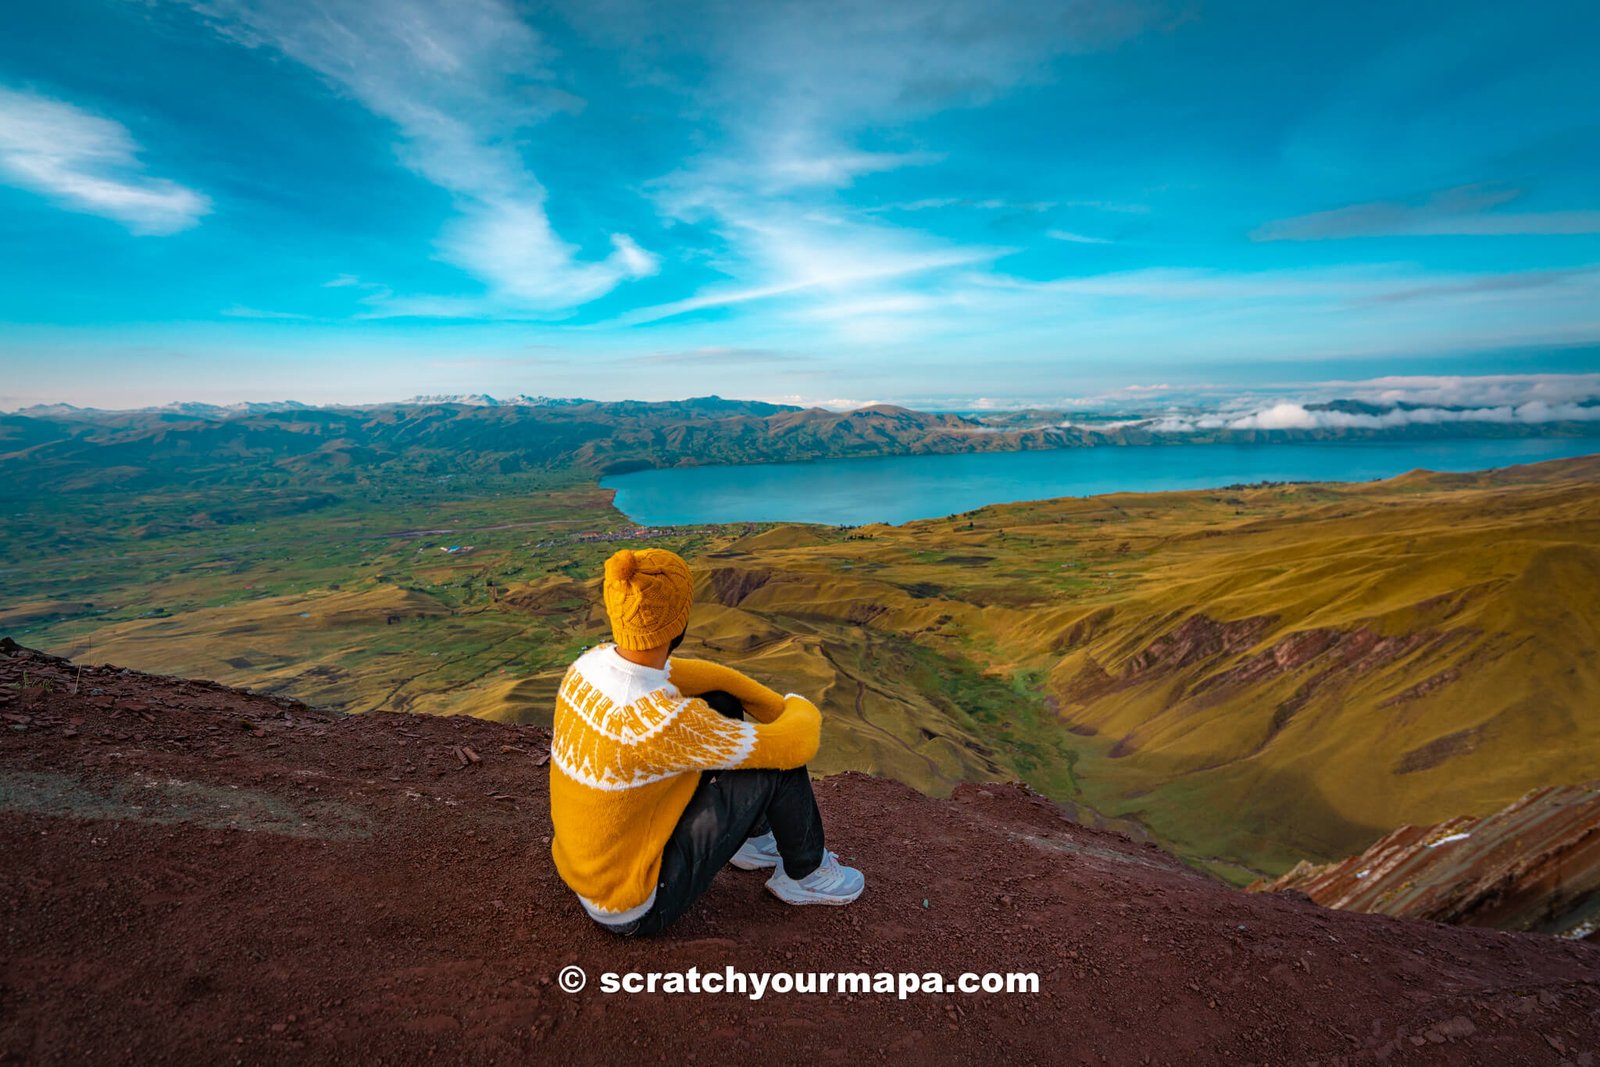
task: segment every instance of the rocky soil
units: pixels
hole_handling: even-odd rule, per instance
[[[379,713],[347,718],[215,685],[62,662],[0,643],[0,1062],[32,1063],[845,1062],[1108,1064],[1595,1064],[1600,1043],[1600,946],[1325,909],[1296,894],[1244,895],[1192,871],[1153,847],[1072,823],[1060,808],[1016,785],[964,785],[948,800],[932,800],[894,782],[847,773],[816,783],[833,847],[868,874],[867,894],[847,909],[791,909],[764,892],[762,875],[729,869],[683,922],[658,940],[622,941],[593,927],[557,878],[550,860],[544,734],[537,728]],[[1037,994],[857,995],[603,994],[601,973],[720,969],[751,971],[1038,972]],[[555,976],[574,963],[590,975],[582,993],[564,993]]]

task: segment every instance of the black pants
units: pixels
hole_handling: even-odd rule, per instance
[[[787,874],[796,879],[811,873],[820,864],[823,850],[823,827],[808,774],[804,767],[784,771],[764,770],[706,771],[664,847],[654,905],[644,916],[625,925],[603,927],[626,937],[659,933],[682,915],[706,891],[715,876],[748,838],[772,831]],[[715,691],[701,696],[724,716],[743,719],[743,706],[730,693]]]

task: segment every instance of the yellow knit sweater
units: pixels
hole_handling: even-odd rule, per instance
[[[782,696],[731,668],[700,660],[674,657],[660,670],[632,663],[607,643],[587,651],[569,669],[558,692],[550,766],[552,851],[557,870],[591,915],[603,922],[622,923],[645,914],[653,903],[663,848],[694,791],[701,770],[752,768],[787,769],[802,766],[815,757],[820,737],[820,714],[811,702],[797,695]],[[723,689],[740,699],[755,722],[727,719],[695,695]]]

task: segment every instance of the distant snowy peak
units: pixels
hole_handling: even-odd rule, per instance
[[[400,403],[404,405],[426,405],[443,404],[480,407],[551,407],[595,403],[584,398],[560,398],[522,394],[508,398],[498,398],[484,394],[466,394],[446,395],[417,395]]]
[[[17,409],[14,414],[39,418],[149,413],[163,413],[201,418],[220,418],[267,414],[291,411],[308,410],[313,406],[293,401],[243,402],[225,405],[219,405],[196,402],[174,402],[163,405],[129,409],[112,409],[92,407],[80,407],[64,403],[35,405]]]
[[[82,407],[64,403],[40,404],[17,409],[14,414],[37,418],[63,418],[134,414],[161,414],[202,419],[222,419],[241,416],[267,415],[301,411],[366,409],[388,406],[382,402],[347,405],[316,405],[287,400],[267,402],[242,402],[222,405],[199,402],[174,402],[162,405],[122,409]],[[520,395],[503,399],[483,394],[462,394],[458,395],[420,395],[396,403],[401,406],[450,405],[486,408],[551,408],[596,403],[586,399]]]
[[[176,402],[142,410],[166,412],[204,417],[222,417],[226,416],[268,414],[289,411],[311,410],[312,405],[287,400],[271,402],[241,402],[224,405],[218,405],[196,402]]]
[[[93,412],[98,409],[84,408],[62,402],[52,404],[38,404],[16,409],[13,414],[38,418],[57,417],[66,417]]]

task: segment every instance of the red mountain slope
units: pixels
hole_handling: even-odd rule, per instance
[[[949,800],[930,799],[891,781],[846,774],[817,783],[833,846],[868,874],[867,894],[847,909],[792,909],[764,893],[760,875],[730,870],[667,937],[623,942],[590,926],[557,878],[549,858],[543,733],[469,719],[374,714],[345,718],[213,685],[54,661],[0,647],[0,851],[6,857],[0,905],[0,1062],[52,1063],[847,1062],[1102,1064],[1588,1064],[1600,1042],[1600,947],[1324,909],[1296,896],[1241,894],[1186,868],[1154,848],[1072,823],[1057,806],[1014,786],[964,786]],[[1037,972],[1038,993],[945,995],[631,995],[600,992],[601,973],[722,969],[756,972]],[[572,963],[589,972],[589,987],[569,995],[553,979]]]
[[[1297,890],[1328,907],[1504,929],[1527,930],[1600,940],[1600,782],[1535,790],[1507,807],[1482,818],[1461,817],[1429,827],[1402,826],[1356,856],[1325,865],[1302,863],[1275,881],[1253,884],[1252,890]]]

